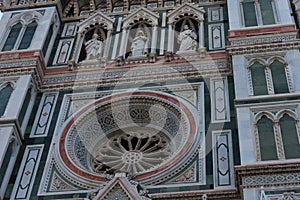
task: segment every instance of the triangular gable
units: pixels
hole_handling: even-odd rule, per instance
[[[117,195],[123,195],[122,198],[124,195],[124,199],[136,200],[140,200],[144,199],[139,195],[136,185],[132,184],[126,177],[125,175],[120,175],[122,176],[116,175],[104,188],[100,190],[93,200],[100,200],[105,199],[114,195],[117,193],[119,194]]]
[[[190,15],[194,19],[198,21],[202,21],[204,20],[204,16],[205,12],[203,8],[198,6],[194,4],[192,4],[186,3],[179,7],[169,14],[168,13],[168,17],[169,23],[174,24],[172,23],[176,22],[181,19],[184,15],[184,14],[188,14],[189,17]]]
[[[147,22],[151,25],[153,26],[157,26],[158,24],[159,15],[158,15],[151,11],[143,7],[141,7],[134,12],[130,14],[125,18],[123,20],[123,28],[128,28],[138,21],[139,21],[143,20]]]
[[[96,11],[98,12],[96,13],[82,22],[78,24],[79,29],[78,32],[80,33],[84,33],[88,30],[96,26],[96,24],[102,26],[104,29],[111,30],[113,29],[113,23],[114,23],[113,19],[110,18],[104,14],[100,11]]]

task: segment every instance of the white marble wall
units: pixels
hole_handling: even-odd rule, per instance
[[[234,79],[235,83],[239,83],[237,84],[233,84],[235,85],[235,89],[236,99],[248,98],[249,96],[249,92],[247,72],[246,63],[247,65],[247,60],[245,57],[245,55],[239,55],[235,56],[232,56],[233,71]]]
[[[238,132],[239,136],[240,154],[241,161],[241,165],[245,165],[252,164],[256,163],[256,150],[254,133],[253,128],[253,120],[251,116],[252,114],[249,108],[245,107],[241,108],[237,108],[236,110],[237,114],[237,121],[239,129]]]

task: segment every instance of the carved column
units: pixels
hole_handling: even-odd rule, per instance
[[[173,52],[173,46],[174,40],[173,33],[172,24],[168,24],[168,46],[167,51],[169,52]]]
[[[277,121],[273,122],[275,136],[275,140],[277,148],[277,153],[279,161],[280,160],[285,159],[285,156],[283,144],[280,130],[279,123],[280,122]]]
[[[201,22],[200,20],[199,27],[199,48],[204,48],[204,24],[203,19]]]
[[[105,44],[105,48],[103,54],[103,58],[106,59],[107,59],[110,45],[111,41],[111,36],[112,30],[108,30],[107,35],[106,41]]]
[[[157,37],[157,26],[154,26],[152,31],[152,35],[151,48],[151,53],[155,53],[156,51]]]

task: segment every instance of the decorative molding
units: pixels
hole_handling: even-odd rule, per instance
[[[229,101],[228,82],[226,77],[224,78],[211,78],[210,80],[210,84],[211,104],[211,115],[212,123],[226,122],[230,121],[230,112]]]
[[[214,144],[213,152],[214,174],[213,172],[214,178],[214,185],[215,189],[233,188],[235,184],[234,181],[233,160],[232,144],[231,131],[229,130],[224,130],[220,131],[212,131],[213,137],[213,146]]]
[[[242,178],[242,187],[247,188],[264,186],[265,187],[279,186],[294,185],[300,185],[300,173],[290,173],[286,174],[282,173],[284,174],[271,175],[267,175],[251,176],[246,177]]]
[[[30,134],[30,138],[39,137],[44,137],[48,135],[48,132],[54,111],[56,103],[58,96],[58,92],[54,93],[44,93],[40,103],[34,123]]]
[[[226,48],[228,51],[229,55],[238,55],[249,54],[266,53],[279,51],[296,50],[300,49],[300,41],[296,40],[292,41],[288,41],[275,43],[263,44],[259,45],[243,46],[237,46],[239,47],[231,46],[227,46]]]
[[[212,50],[222,49],[225,48],[225,36],[224,29],[224,25],[223,23],[221,24],[210,24],[208,25],[209,33],[209,49]]]
[[[15,184],[12,193],[10,200],[15,200],[20,199],[25,200],[29,200],[30,198],[31,191],[33,187],[34,182],[38,168],[42,154],[44,146],[45,145],[28,145],[25,150],[21,164]]]
[[[232,46],[237,46],[250,45],[254,45],[264,43],[269,43],[282,42],[286,42],[293,41],[297,40],[297,34],[295,31],[294,33],[276,34],[260,36],[246,37],[238,38],[229,38],[230,44]]]
[[[61,39],[59,42],[59,43],[54,59],[52,64],[55,65],[63,64],[67,64],[67,60],[68,61],[71,54],[72,49],[74,41],[74,39],[72,38],[68,39]]]

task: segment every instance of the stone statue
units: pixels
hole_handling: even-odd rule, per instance
[[[180,44],[179,51],[189,51],[193,50],[193,51],[197,50],[197,36],[193,30],[189,29],[188,25],[184,25],[184,30],[179,34],[178,39],[178,43]]]
[[[132,57],[144,56],[147,52],[148,46],[148,38],[147,38],[142,30],[139,30],[137,33],[136,37],[133,40],[131,47]]]
[[[101,57],[103,49],[103,42],[99,40],[98,39],[98,34],[94,33],[92,39],[86,42],[86,50],[87,56],[86,58],[87,60],[98,59]]]

